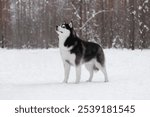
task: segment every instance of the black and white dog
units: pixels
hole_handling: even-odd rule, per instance
[[[87,81],[91,82],[93,77],[93,73],[94,71],[98,71],[100,69],[103,73],[105,77],[105,82],[108,82],[108,79],[105,64],[105,58],[104,53],[102,49],[98,44],[91,42],[87,42],[80,39],[76,34],[73,28],[73,25],[72,20],[69,24],[65,23],[61,24],[60,26],[56,26],[56,31],[58,34],[59,41],[59,45],[60,51],[64,66],[65,71],[65,75],[64,82],[67,83],[68,81],[69,74],[71,65],[75,66],[76,68],[76,83],[78,83],[80,82],[81,70],[81,65],[84,63],[86,67],[90,74],[89,80]]]

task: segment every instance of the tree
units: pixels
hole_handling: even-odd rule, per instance
[[[113,48],[111,47],[120,48],[130,48],[133,50],[136,48],[144,49],[145,48],[150,48],[150,11],[149,13],[150,5],[150,0],[1,0],[0,3],[0,46],[4,48],[4,47],[13,48],[43,48],[58,47],[58,40],[57,35],[55,31],[55,26],[59,24],[64,21],[69,22],[72,20],[76,31],[83,40],[90,41],[94,41],[100,44],[105,48]]]
[[[134,3],[135,5],[135,0],[129,0],[129,38],[130,40],[129,45],[130,43],[129,47],[133,50],[135,49],[135,44],[134,46],[135,42],[135,11],[134,7],[135,9]]]
[[[140,43],[141,47],[140,48],[144,49],[148,47],[147,42],[148,38],[146,37],[146,33],[148,33],[149,29],[149,27],[146,21],[148,20],[148,17],[147,17],[149,13],[149,10],[148,5],[149,1],[147,0],[140,0],[138,1],[139,5],[138,7],[139,11],[138,17],[139,25],[139,29],[140,39]]]

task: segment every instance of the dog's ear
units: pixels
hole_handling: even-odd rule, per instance
[[[73,28],[73,23],[72,20],[69,24],[70,28]]]

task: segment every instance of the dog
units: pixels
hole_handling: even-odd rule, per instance
[[[74,82],[78,83],[80,82],[81,72],[81,65],[84,64],[85,64],[85,66],[89,72],[90,76],[88,80],[88,82],[91,82],[92,80],[94,71],[96,71],[101,70],[103,73],[105,77],[105,82],[108,82],[107,72],[106,71],[105,58],[104,53],[102,47],[98,44],[93,42],[89,42],[82,40],[77,36],[75,31],[73,27],[73,23],[72,21],[69,23],[64,23],[60,24],[62,25],[56,26],[56,31],[58,35],[59,40],[59,44],[60,52],[64,66],[64,70],[65,74],[64,79],[64,83],[67,83],[68,81],[70,69],[71,66],[75,66],[76,70],[76,81]]]

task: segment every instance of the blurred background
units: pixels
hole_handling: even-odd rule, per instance
[[[55,31],[55,26],[60,24],[65,21],[69,22],[72,20],[76,31],[80,37],[84,40],[90,41],[94,41],[100,44],[105,48],[125,48],[134,50],[135,49],[146,49],[150,48],[150,0],[0,0],[0,48],[16,48],[20,49],[23,48],[51,48],[58,47],[58,39],[57,35]]]

